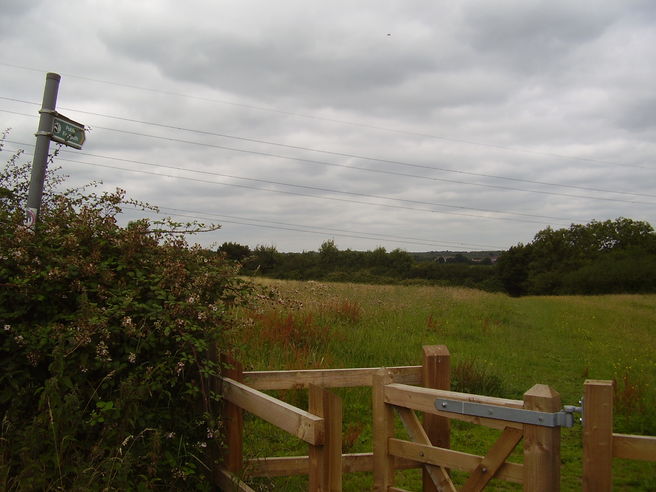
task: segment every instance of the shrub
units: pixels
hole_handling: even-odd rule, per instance
[[[458,392],[494,396],[501,396],[504,392],[503,381],[497,375],[490,373],[487,367],[476,362],[476,359],[467,359],[457,363],[452,367],[451,382],[451,389]]]
[[[220,371],[205,355],[213,344],[221,345],[232,325],[230,307],[245,300],[249,289],[235,278],[235,267],[221,255],[186,245],[182,233],[195,225],[139,220],[121,228],[116,221],[124,203],[139,204],[125,199],[124,191],[97,194],[90,188],[53,191],[63,180],[50,172],[39,219],[35,232],[23,228],[23,208],[29,181],[29,167],[14,156],[0,173],[0,349],[0,416],[2,423],[0,442],[0,488],[25,490],[210,489],[206,473],[218,453],[215,448],[221,427],[214,408],[219,397],[209,389],[207,377]]]

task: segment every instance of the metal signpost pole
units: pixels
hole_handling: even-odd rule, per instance
[[[59,74],[49,72],[46,76],[46,82],[45,86],[38,130],[36,134],[36,143],[33,160],[30,185],[28,194],[26,214],[26,225],[31,228],[35,226],[41,203],[50,142],[51,138],[59,85],[61,78]]]

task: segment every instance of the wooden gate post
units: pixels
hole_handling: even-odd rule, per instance
[[[222,467],[233,474],[238,474],[242,471],[243,457],[243,410],[239,407],[227,401],[222,401],[222,420],[225,427],[225,449],[223,454]],[[222,375],[239,382],[243,381],[243,365],[229,355],[221,354],[221,359]]]
[[[586,380],[584,384],[583,417],[583,492],[606,492],[612,489],[613,428],[613,382],[600,380]]]
[[[450,390],[450,354],[446,345],[423,346],[423,356],[422,377],[424,387],[435,389]],[[424,414],[423,425],[427,435],[434,446],[445,448],[450,448],[450,421],[447,417],[442,417],[432,414]],[[437,492],[437,489],[425,468],[422,475],[423,481],[423,492]]]
[[[372,389],[373,417],[373,488],[374,492],[387,492],[389,487],[393,486],[394,478],[394,462],[393,458],[389,453],[389,439],[394,436],[394,414],[391,406],[385,403],[384,396],[385,385],[391,383],[392,379],[387,370],[382,367],[378,374],[373,376]]]
[[[542,492],[546,491],[555,492],[560,491],[560,427],[547,427],[524,424],[524,470],[523,491],[528,492]],[[561,399],[559,393],[546,385],[536,384],[524,394],[524,409],[553,413],[561,411]]]
[[[324,444],[316,446],[310,445],[309,450],[309,490],[313,492],[317,491],[326,492],[341,492],[342,488],[342,401],[337,395],[319,386],[309,385],[309,412],[324,419]]]

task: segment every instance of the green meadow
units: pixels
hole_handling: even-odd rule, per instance
[[[615,432],[656,435],[656,295],[565,296],[512,298],[505,295],[455,287],[397,286],[258,280],[265,288],[259,303],[243,315],[243,324],[235,335],[239,357],[248,370],[372,367],[421,364],[423,345],[446,344],[451,354],[453,390],[518,399],[536,383],[548,384],[560,393],[563,404],[579,404],[585,379],[611,379],[616,381]],[[371,451],[371,403],[369,387],[337,390],[344,402],[344,453]],[[297,440],[251,416],[245,416],[245,456],[306,455],[308,449]],[[562,490],[581,490],[582,456],[581,425],[562,429]],[[656,490],[656,464],[616,459],[613,465],[615,490]],[[452,421],[452,448],[484,455],[498,435],[498,431]],[[278,479],[256,479],[250,485],[259,490],[307,490],[307,479],[297,477]],[[371,474],[344,474],[344,491],[359,491],[371,488]],[[412,490],[421,490],[419,471],[397,472],[396,485]],[[276,396],[302,408],[308,403],[305,391],[274,392]],[[522,490],[519,485],[493,480],[490,490]],[[521,462],[521,443],[510,459]],[[454,480],[461,483],[465,476],[455,473]]]

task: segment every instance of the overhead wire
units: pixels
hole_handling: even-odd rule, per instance
[[[166,215],[171,215],[192,218],[198,220],[212,220],[217,219],[227,223],[307,233],[325,236],[327,234],[335,236],[372,240],[391,240],[398,243],[428,246],[438,246],[450,248],[457,247],[463,248],[468,247],[483,247],[501,251],[502,247],[482,244],[440,240],[430,240],[419,238],[403,236],[396,236],[378,233],[369,233],[361,231],[355,232],[350,230],[302,225],[276,221],[249,218],[220,214],[216,214],[203,211],[188,210],[169,207],[157,206],[158,210],[170,210],[176,213]],[[138,172],[168,177],[176,177],[157,173],[148,173],[143,171],[120,168],[115,168],[120,170]],[[132,210],[139,210],[149,213],[161,213],[153,210],[145,210],[134,207],[123,207]],[[58,159],[67,162],[87,164],[83,162],[64,158],[59,155]],[[3,148],[0,151],[16,151],[20,149]],[[252,222],[263,222],[266,224],[253,224]],[[115,167],[99,165],[103,167]],[[245,219],[251,222],[243,222]],[[87,163],[93,165],[97,164]]]
[[[383,163],[406,167],[430,170],[463,175],[489,178],[538,185],[573,189],[587,191],[656,198],[656,195],[582,186],[556,183],[505,176],[452,169],[436,166],[411,163],[405,161],[386,159],[351,153],[340,152],[269,141],[249,137],[237,136],[213,131],[196,129],[111,115],[72,108],[61,107],[65,110],[111,119],[162,128],[230,139],[311,152]],[[39,103],[1,96],[0,99],[38,106]],[[425,176],[404,174],[404,175],[424,179],[429,178]],[[98,127],[106,130],[115,131],[107,128]]]
[[[299,232],[323,236],[327,235],[369,240],[387,240],[402,244],[411,244],[425,246],[454,248],[455,247],[464,248],[468,246],[477,248],[484,247],[495,251],[502,250],[502,247],[472,243],[439,240],[440,241],[402,236],[395,236],[377,233],[369,233],[361,231],[357,233],[349,230],[302,225],[275,221],[215,214],[204,211],[186,210],[169,207],[157,206],[157,210],[146,210],[135,207],[125,206],[124,209],[136,210],[148,213],[163,214],[161,210],[169,210],[175,212],[164,214],[174,216],[191,218],[197,220],[219,220],[223,223],[227,223],[279,230]],[[59,157],[58,159],[70,162],[80,162]],[[264,224],[254,224],[253,222],[264,222]],[[159,173],[148,173],[161,176]],[[1,149],[11,151],[17,149]],[[117,168],[126,171],[130,171],[123,168]],[[315,230],[307,230],[309,228]],[[242,221],[247,220],[251,222]]]
[[[159,207],[164,210],[170,210],[180,212],[209,215],[210,217],[224,218],[243,220],[249,220],[274,224],[315,229],[321,229],[322,231],[341,232],[355,234],[357,233],[354,231],[343,229],[294,224],[276,221],[247,218],[222,214],[210,214],[204,212],[167,207]],[[454,241],[426,239],[413,237],[384,234],[382,233],[369,233],[362,231],[358,231],[357,234],[366,234],[377,238],[398,239],[417,241],[434,244],[457,246],[482,247],[500,250],[500,247],[487,244],[473,243]]]
[[[351,169],[367,172],[415,178],[423,179],[432,181],[504,190],[581,199],[604,201],[644,205],[654,205],[654,203],[635,200],[625,200],[617,198],[590,196],[528,189],[481,183],[476,183],[429,176],[420,176],[404,173],[329,162],[252,150],[243,149],[208,143],[150,134],[95,125],[93,129],[100,129],[119,133],[156,139],[173,142],[244,153],[300,162],[304,162],[318,165]],[[1,112],[30,117],[37,116],[8,110],[0,109]]]
[[[656,197],[648,194],[545,182],[512,177],[470,172],[379,158],[292,145],[202,130],[193,129],[67,108],[61,108],[66,110],[123,121],[154,126],[171,130],[182,131],[298,150],[409,167],[427,169],[436,171],[548,186],[576,189],[583,191],[647,197]],[[243,152],[252,154],[329,166],[341,167],[363,171],[459,184],[584,199],[621,202],[625,203],[655,205],[649,202],[633,201],[601,197],[568,194],[467,182],[381,170],[341,164],[325,162],[245,149],[241,149],[117,129],[93,125],[98,129],[187,144],[197,145],[237,152]],[[548,153],[478,142],[381,127],[374,125],[364,124],[249,105],[118,83],[69,74],[63,74],[70,77],[135,89],[226,104],[264,111],[270,111],[288,115],[321,120],[404,134],[495,148],[513,152],[522,152],[558,158],[591,162],[608,165],[627,166],[623,164],[600,160]],[[562,220],[567,219],[538,215],[481,209],[392,198],[383,196],[373,195],[250,178],[149,163],[93,154],[86,154],[94,157],[125,161],[195,173],[212,174],[222,177],[260,182],[280,186],[296,187],[331,193],[343,193],[356,196],[468,210]],[[205,182],[197,179],[122,168],[67,159],[62,159],[69,162],[116,169],[129,172],[137,172],[173,178]],[[316,198],[333,199],[341,201],[353,201],[328,197],[323,197],[231,184],[212,182],[217,184],[285,193]],[[0,96],[1,99],[30,104],[36,103]],[[42,71],[0,62],[1,65],[42,72]],[[389,205],[355,201],[362,204],[385,206]],[[10,111],[0,109],[4,112],[26,116],[33,116]],[[500,217],[478,216],[473,217],[504,219]],[[427,210],[432,212],[451,213],[443,211]],[[458,214],[454,215],[473,216],[470,214]],[[648,169],[642,166],[629,166]],[[189,213],[200,213],[193,211],[185,211]],[[347,234],[353,231],[342,231]],[[395,208],[409,208],[399,206]]]
[[[109,81],[75,74],[63,73],[64,76],[98,83],[148,92],[213,103],[230,105],[254,110],[281,114],[301,118],[335,123],[387,132],[464,144],[497,149],[503,151],[536,155],[561,159],[625,167],[646,168],[642,166],[606,161],[598,159],[547,152],[489,143],[467,139],[463,139],[393,128],[365,123],[308,114],[283,110],[276,108],[253,105],[213,98],[209,98],[177,92],[134,85],[113,81]],[[0,65],[35,72],[46,73],[46,71],[0,61]]]
[[[247,218],[237,218],[242,220],[235,220],[234,216],[221,215],[198,211],[178,209],[167,207],[157,207],[161,210],[157,214],[189,218],[200,221],[207,220],[219,220],[223,223],[227,223],[272,229],[306,233],[323,236],[327,235],[368,240],[381,240],[392,241],[402,244],[411,244],[425,246],[453,248],[457,247],[462,248],[473,247],[478,248],[482,247],[492,251],[501,251],[503,247],[462,242],[430,240],[374,233],[358,232],[340,229],[318,227],[257,219]],[[149,212],[135,207],[124,207],[133,210]],[[169,210],[175,213],[161,212],[164,210]],[[253,222],[264,222],[263,224],[251,223]],[[317,230],[308,230],[308,228],[315,229]],[[252,222],[242,222],[247,220]]]
[[[138,170],[103,164],[94,163],[58,157],[58,160],[67,162],[123,171],[125,172],[145,174],[181,180],[198,182],[204,184],[225,186],[296,196],[324,200],[335,201],[395,209],[426,212],[484,219],[499,220],[547,225],[548,222],[506,217],[495,217],[431,209],[383,203],[375,203],[351,199],[295,192],[286,190],[272,189],[233,183],[225,183],[171,174],[160,173],[142,170]]]
[[[194,169],[168,165],[151,163],[143,161],[102,155],[76,151],[76,154],[85,155],[105,159],[138,164],[154,167],[176,170],[221,177],[290,187],[306,189],[331,193],[341,194],[416,204],[442,207],[447,208],[518,216],[563,221],[572,221],[573,219],[567,218],[498,210],[453,205],[416,200],[411,200],[378,195],[346,191],[306,185],[302,185],[284,182],[239,176],[211,171]],[[59,157],[63,160],[91,165],[96,164],[80,161],[66,159]],[[12,140],[5,140],[8,142],[20,145],[31,145],[24,143],[16,142]]]

